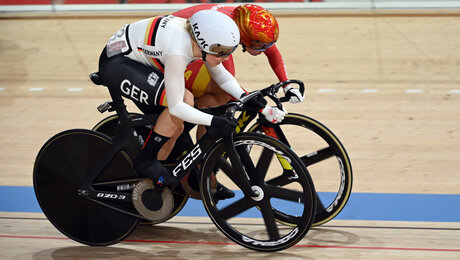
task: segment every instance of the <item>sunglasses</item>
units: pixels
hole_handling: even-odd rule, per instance
[[[238,46],[239,45],[233,46],[226,46],[218,44],[213,44],[209,48],[212,53],[209,54],[216,56],[217,57],[225,57],[231,55],[235,50]]]
[[[255,51],[264,51],[266,50],[275,44],[275,42],[266,43],[258,41],[253,41],[251,42],[252,44],[247,48],[249,48]]]

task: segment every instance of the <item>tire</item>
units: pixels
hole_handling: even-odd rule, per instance
[[[127,202],[115,200],[114,202],[104,201],[104,205],[101,201],[80,195],[78,191],[99,162],[111,143],[110,138],[100,133],[88,130],[75,129],[62,132],[49,139],[39,152],[34,165],[33,180],[35,194],[42,210],[51,223],[61,232],[68,237],[80,243],[96,246],[105,246],[117,243],[123,240],[133,232],[139,223],[139,218],[124,212],[136,212],[131,202]],[[91,187],[95,187],[94,183],[107,183],[113,181],[125,184],[124,180],[136,179],[137,175],[132,168],[131,159],[123,152],[119,152],[96,179]],[[116,189],[111,185],[99,185],[96,189],[109,191]]]
[[[243,174],[235,172],[229,159],[225,157],[228,153],[222,140],[213,147],[205,159],[200,186],[202,200],[208,214],[217,227],[229,238],[238,244],[250,249],[258,251],[279,251],[290,247],[301,241],[312,225],[315,213],[316,205],[315,191],[313,183],[306,168],[301,161],[288,147],[274,139],[261,134],[253,133],[241,133],[235,135],[233,144],[247,173],[248,178]],[[287,178],[275,154],[281,156],[291,163],[292,169],[289,184],[283,187],[279,187],[268,184],[272,178]],[[216,180],[220,183],[235,191],[235,198],[222,201],[217,201],[213,195],[212,183]],[[281,226],[276,223],[275,212],[282,212],[290,215],[294,215],[300,220],[291,227]],[[255,199],[249,196],[245,196],[238,183],[242,181],[249,185],[261,195]],[[252,226],[249,232],[247,227],[248,221]]]
[[[283,121],[278,124],[281,128],[288,141],[290,146],[302,160],[307,168],[315,184],[315,188],[318,193],[317,211],[313,226],[319,226],[335,218],[342,210],[345,206],[351,194],[353,178],[351,163],[348,155],[344,147],[337,137],[329,129],[319,122],[309,117],[299,114],[289,113],[285,117]],[[277,214],[277,219],[281,222],[287,225],[295,225],[298,220],[290,215]],[[262,127],[258,122],[249,129],[249,132],[258,132],[263,133]],[[302,142],[295,141],[301,138]],[[272,183],[275,184],[282,185],[282,183]]]
[[[175,216],[182,210],[189,198],[188,194],[184,190],[181,185],[178,185],[172,190],[174,202],[174,208],[170,216],[163,221],[160,222],[156,221],[143,220],[140,224],[147,225],[152,225],[159,224],[168,220]],[[105,134],[111,137],[115,136],[117,130],[118,124],[118,115],[114,114],[102,120],[94,126],[92,130],[100,132]],[[141,136],[142,140],[146,140],[151,130],[148,126],[136,126],[135,129],[137,133]],[[135,119],[139,119],[143,117],[143,114],[133,113],[129,113],[130,118]],[[171,152],[174,153],[175,151]]]

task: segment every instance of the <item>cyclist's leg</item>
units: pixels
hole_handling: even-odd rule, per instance
[[[205,89],[204,94],[196,99],[195,102],[197,108],[206,108],[219,106],[224,104],[230,101],[231,97],[225,92],[216,84],[214,80],[210,80]],[[200,139],[206,132],[206,128],[203,126],[198,126],[197,131],[197,138]]]
[[[99,67],[99,74],[102,80],[109,89],[112,95],[120,95],[132,100],[144,114],[161,112],[162,118],[157,121],[157,126],[161,126],[152,131],[144,144],[144,148],[134,161],[134,167],[140,176],[151,178],[155,183],[169,185],[175,182],[175,178],[157,161],[157,155],[162,146],[181,129],[182,121],[176,119],[170,120],[171,117],[168,110],[164,107],[166,103],[164,86],[162,83],[163,74],[154,68],[130,59],[122,55],[118,55],[108,58],[103,50],[101,55]]]
[[[160,150],[158,154],[158,160],[164,160],[168,157],[172,150],[176,142],[177,138],[181,135],[184,128],[183,120],[171,115],[168,108],[166,108],[159,117],[155,128],[155,132],[164,135],[169,135],[172,133],[168,142],[166,142]],[[187,105],[193,106],[193,96],[191,92],[185,89],[184,97],[184,101]]]
[[[177,139],[181,135],[184,128],[183,120],[171,115],[168,108],[165,108],[160,115],[154,128],[149,135],[144,145],[144,149],[135,161],[134,165],[144,164],[140,172],[145,174],[156,181],[156,177],[158,179],[157,184],[162,184],[163,182],[166,186],[170,186],[176,182],[176,179],[160,164],[159,160],[165,160],[171,152],[175,144]],[[193,107],[193,95],[187,90],[184,91],[184,102]],[[145,162],[149,163],[148,169],[145,166]]]
[[[212,78],[207,85],[203,95],[197,98],[195,102],[197,108],[206,108],[218,106],[222,105],[230,101],[231,97],[218,86]],[[222,200],[232,198],[235,196],[235,193],[220,183],[217,183],[215,196],[218,200]],[[206,129],[204,126],[198,125],[196,134],[197,140],[201,139],[206,133]],[[194,176],[190,175],[192,182],[194,178],[197,184],[199,176],[195,172]]]
[[[162,84],[164,75],[159,69],[141,63],[119,54],[109,58],[105,55],[105,48],[101,55],[99,63],[99,76],[104,83],[109,89],[111,93],[115,93],[125,97],[133,101],[138,108],[145,114],[158,113],[164,109],[163,104],[166,98],[162,94],[164,91],[164,85]]]
[[[222,105],[230,101],[231,97],[224,91],[218,86],[214,80],[210,80],[206,87],[206,88],[203,95],[197,98],[195,101],[197,107],[202,108],[217,106]]]
[[[202,60],[196,60],[188,66],[184,75],[185,79],[186,88],[192,92],[195,99],[195,106],[198,108],[205,108],[219,106],[224,104],[228,102],[231,97],[218,86],[211,78]],[[199,139],[205,134],[206,130],[204,126],[198,126],[197,131],[197,139]]]
[[[228,102],[231,97],[218,86],[211,78],[202,60],[196,60],[187,67],[184,75],[185,79],[186,89],[190,91],[195,99],[195,107],[200,108],[205,108],[219,106]],[[196,169],[192,170],[187,178],[183,183],[184,189],[190,194],[192,198],[200,199],[199,190],[199,183],[200,171]],[[221,199],[230,198],[234,196],[233,192],[217,182],[216,192],[216,196]],[[198,125],[196,134],[197,140],[201,139],[206,132],[206,128],[202,125]]]

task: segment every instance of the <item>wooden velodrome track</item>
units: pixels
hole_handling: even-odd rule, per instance
[[[306,101],[299,105],[288,105],[288,110],[308,115],[320,121],[333,130],[347,148],[354,170],[354,192],[395,193],[460,194],[460,47],[460,12],[374,12],[308,13],[291,16],[279,15],[281,35],[278,45],[283,54],[290,77],[307,82]],[[72,128],[90,128],[106,115],[97,113],[96,106],[108,99],[107,91],[90,83],[87,74],[97,70],[98,56],[107,39],[123,24],[147,17],[142,15],[70,15],[0,15],[0,186],[32,186],[32,170],[35,157],[45,141],[57,132]],[[460,222],[415,222],[334,220],[319,228],[313,228],[297,246],[278,253],[257,253],[230,243],[214,226],[208,218],[177,217],[156,227],[139,227],[127,241],[108,247],[88,247],[65,238],[39,213],[0,212],[0,259],[168,259],[228,259],[232,258],[273,259],[460,259]],[[251,57],[238,51],[235,55],[238,81],[251,91],[277,81],[264,57]]]

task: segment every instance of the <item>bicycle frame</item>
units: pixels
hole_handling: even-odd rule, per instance
[[[133,126],[139,124],[133,123],[130,119],[123,99],[118,90],[114,89],[108,88],[113,102],[105,103],[103,108],[97,108],[101,112],[107,110],[116,111],[120,125],[120,129],[113,139],[113,143],[98,164],[92,171],[82,186],[78,190],[79,195],[88,197],[102,203],[98,199],[132,201],[132,194],[127,192],[112,191],[108,192],[94,189],[94,182],[101,173],[109,164],[119,151],[125,151],[129,158],[135,158],[140,153],[141,149],[136,133]],[[240,175],[234,178],[235,183],[245,194],[253,197],[257,196],[251,188],[249,182],[245,181],[248,177],[235,148],[233,145],[233,135],[227,136],[220,136],[207,132],[179,161],[175,161],[172,169],[172,173],[176,180],[175,184],[170,188],[174,189],[187,174],[199,164],[206,155],[208,150],[222,137],[228,152],[228,156],[236,173]],[[304,86],[302,82],[297,80],[290,80],[272,85],[260,91],[256,91],[246,96],[243,100],[248,100],[253,96],[262,94],[269,97],[277,104],[278,108],[282,109],[281,103],[284,99],[278,99],[275,94],[281,86],[292,83],[298,84],[302,92],[304,92]],[[278,126],[267,121],[260,117],[261,123],[268,127],[264,129],[266,134],[279,140],[288,145],[288,141]],[[235,103],[213,108],[204,109],[202,110],[212,115],[222,114],[223,108],[226,108],[226,116],[234,118],[235,111],[243,106],[244,102],[237,105]],[[237,133],[242,132],[257,115],[257,112],[251,112],[244,109],[238,118],[238,125],[235,131]],[[291,165],[283,157],[277,156],[284,170],[288,171],[292,171]],[[156,117],[144,119],[142,123],[146,125],[155,123]],[[121,180],[120,183],[128,183],[133,182],[136,180]],[[186,133],[188,134],[192,127],[186,127]],[[136,212],[131,214],[139,216]]]
[[[278,251],[293,246],[304,237],[312,225],[316,212],[315,188],[309,173],[304,164],[294,152],[281,142],[262,134],[252,133],[241,133],[234,136],[234,130],[224,131],[211,126],[205,135],[194,144],[189,133],[194,124],[185,123],[183,133],[169,157],[163,164],[176,179],[172,185],[163,186],[147,177],[139,177],[132,164],[142,150],[142,141],[153,128],[157,119],[156,114],[138,115],[128,113],[117,87],[109,89],[112,100],[98,107],[99,112],[117,111],[92,130],[82,129],[72,129],[61,132],[49,139],[39,152],[34,168],[34,187],[37,198],[46,216],[57,229],[70,238],[83,244],[102,246],[114,244],[127,238],[144,218],[160,224],[175,215],[189,197],[185,187],[188,173],[199,170],[200,197],[208,214],[219,230],[230,239],[247,248],[260,251]],[[217,116],[226,115],[228,119],[234,119],[236,110],[255,118],[257,112],[253,111],[255,101],[262,97],[261,91],[255,91],[237,101],[219,107],[205,110],[205,112]],[[256,236],[247,233],[245,228],[229,220],[250,209],[260,210],[262,225]],[[218,204],[222,182],[231,185],[236,190],[230,204]],[[293,167],[291,172],[286,171],[276,162],[279,154]],[[278,226],[278,220],[288,223],[288,228]],[[286,210],[278,204],[291,203]],[[278,182],[293,183],[283,187]]]
[[[109,200],[116,200],[128,202],[132,202],[132,194],[128,192],[110,191],[97,190],[93,187],[97,178],[109,164],[118,152],[124,151],[128,154],[129,158],[135,158],[141,150],[140,145],[133,127],[136,124],[131,121],[122,99],[112,98],[115,100],[109,104],[115,110],[119,118],[120,125],[120,129],[113,139],[113,143],[108,149],[104,156],[93,170],[84,183],[78,190],[79,195],[85,196],[98,202],[104,204],[100,199]],[[176,161],[171,174],[176,178],[176,182],[171,189],[178,185],[183,178],[204,159],[208,152],[216,143],[219,139],[223,138],[226,147],[228,151],[227,155],[232,163],[235,173],[242,175],[235,178],[237,180],[242,180],[235,182],[246,195],[255,196],[248,182],[243,180],[248,177],[244,176],[245,172],[244,168],[233,145],[233,135],[225,136],[221,136],[210,133],[208,133],[196,143],[180,161]],[[139,180],[140,179],[120,180],[114,181],[124,185]],[[143,121],[142,124],[153,124],[156,118],[152,118]],[[208,113],[219,111],[226,106],[208,109]],[[129,214],[142,217],[135,212],[126,212]],[[236,108],[231,111],[229,116],[233,116]]]

